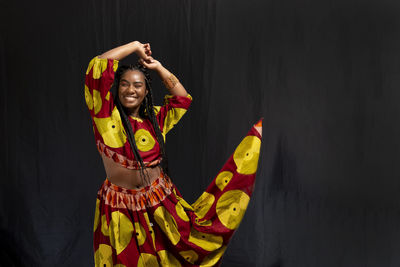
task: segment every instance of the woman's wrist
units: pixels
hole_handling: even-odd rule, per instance
[[[163,79],[163,75],[164,76],[168,73],[170,72],[160,63],[159,64],[156,68],[155,71],[157,72],[161,79]]]
[[[132,47],[132,49],[133,53],[137,53],[140,43],[139,41],[134,41],[128,44]]]

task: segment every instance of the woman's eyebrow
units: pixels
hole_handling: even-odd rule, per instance
[[[139,81],[135,81],[132,83],[136,84],[139,83],[143,84],[145,82]],[[119,81],[122,82],[130,83],[128,80],[122,79]]]

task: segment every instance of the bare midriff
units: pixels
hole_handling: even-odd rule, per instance
[[[103,162],[107,176],[107,179],[112,183],[116,185],[124,188],[133,189],[138,189],[149,185],[158,178],[159,178],[161,173],[161,169],[159,165],[152,167],[143,169],[147,179],[143,179],[140,173],[140,170],[136,170],[128,169],[122,166],[115,162],[111,158],[104,156],[106,155],[102,155]]]

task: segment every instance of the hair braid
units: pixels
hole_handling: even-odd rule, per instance
[[[166,153],[165,146],[164,137],[161,132],[161,130],[155,115],[154,109],[152,92],[150,83],[146,80],[149,90],[147,95],[146,98],[147,101],[145,102],[146,106],[146,109],[149,116],[149,118],[152,123],[154,130],[156,134],[157,140],[160,146],[163,159],[162,162],[162,167],[164,172],[168,175],[169,175],[168,163],[168,159]]]
[[[161,166],[164,172],[169,176],[168,161],[165,146],[164,138],[161,132],[154,110],[152,91],[151,84],[151,79],[149,75],[143,65],[137,64],[138,65],[121,66],[117,69],[115,80],[116,93],[114,99],[117,108],[120,113],[123,125],[125,129],[128,140],[135,158],[137,160],[141,175],[143,179],[150,178],[144,173],[145,165],[137,147],[132,127],[127,114],[119,99],[119,86],[120,80],[123,74],[128,70],[137,70],[143,73],[144,77],[145,75],[146,88],[148,92],[139,109],[139,116],[149,119],[153,127],[158,142],[161,149],[162,159]]]

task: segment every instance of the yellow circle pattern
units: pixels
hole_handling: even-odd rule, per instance
[[[179,242],[180,238],[180,234],[177,228],[177,225],[175,220],[171,214],[162,206],[160,206],[155,210],[154,214],[154,218],[156,222],[167,236],[173,245],[175,245]]]
[[[184,209],[185,209],[189,210],[194,211],[193,207],[189,204],[181,197],[177,194],[175,188],[173,188],[173,192],[175,196]]]
[[[221,196],[217,202],[216,207],[216,212],[221,223],[227,228],[232,230],[236,229],[239,225],[245,213],[247,206],[249,202],[250,198],[246,193],[240,190],[230,190],[225,193]]]
[[[93,98],[88,87],[85,84],[84,94],[85,92],[85,99],[88,109],[91,110],[93,109]]]
[[[137,239],[139,246],[143,245],[146,239],[146,234],[145,230],[141,224],[137,222],[133,223],[135,224],[136,240]]]
[[[164,267],[181,267],[181,265],[180,263],[172,254],[165,250],[160,250],[162,251],[158,251],[157,253],[160,258],[161,262],[161,266]]]
[[[94,224],[93,231],[96,231],[97,228],[99,223],[100,217],[100,212],[99,208],[100,204],[100,200],[98,199],[96,199],[96,205],[94,219]]]
[[[100,91],[96,90],[93,90],[93,100],[94,114],[96,114],[101,110],[102,104],[101,94]]]
[[[111,212],[111,217],[110,224],[107,229],[108,229],[108,233],[112,247],[116,250],[117,256],[127,247],[130,242],[132,238],[133,230],[133,224],[126,215],[118,211]],[[104,226],[104,233],[102,228],[103,235],[106,230]],[[107,224],[106,219],[104,224]],[[103,215],[104,219],[106,217]],[[102,220],[103,222],[103,217]]]
[[[203,192],[203,194],[197,199],[195,203],[191,204],[194,209],[195,213],[199,219],[202,219],[207,213],[213,204],[215,200],[215,196],[207,192]]]
[[[195,251],[191,250],[186,250],[188,251],[180,251],[179,254],[188,262],[192,264],[194,264],[198,259],[198,255]]]
[[[188,241],[198,246],[207,251],[213,251],[221,247],[223,242],[223,237],[221,236],[200,232],[193,228],[191,228],[191,231],[189,236]]]
[[[224,172],[220,172],[216,178],[215,182],[218,188],[222,191],[225,187],[230,181],[232,179],[233,175],[230,171],[222,171]]]
[[[204,226],[210,226],[212,225],[212,221],[210,220],[204,220],[204,219],[202,220],[198,218],[195,218],[195,222],[197,225]]]
[[[233,156],[234,161],[237,167],[237,172],[241,174],[254,174],[257,170],[261,141],[259,137],[253,136],[246,136],[239,145],[236,149]]]
[[[111,267],[113,266],[112,253],[112,248],[108,245],[104,244],[100,244],[98,249],[96,251],[94,256],[95,264],[96,267],[102,267],[106,266],[107,267]]]
[[[154,147],[155,143],[155,141],[150,132],[144,129],[140,129],[136,131],[134,135],[135,136],[135,140],[137,147],[140,151],[146,152],[150,150]]]
[[[138,260],[137,266],[140,267],[159,267],[158,260],[157,262],[157,257],[151,254],[145,253],[141,253]]]
[[[101,232],[102,232],[104,236],[109,236],[109,229],[108,224],[106,219],[106,215],[103,215],[101,218]]]
[[[101,118],[93,117],[96,127],[102,137],[105,144],[110,147],[114,148],[118,148],[124,146],[127,138],[123,131],[124,129],[121,120],[119,112],[116,107],[113,109],[111,117]]]
[[[177,202],[175,206],[176,211],[178,215],[183,221],[188,222],[189,220],[189,218],[186,213],[184,209],[180,203],[181,202]]]

